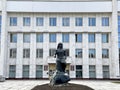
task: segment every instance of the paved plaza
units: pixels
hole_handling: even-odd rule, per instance
[[[40,85],[45,84],[50,82],[47,80],[7,80],[4,82],[0,82],[0,90],[30,90],[37,85]],[[70,83],[79,84],[86,85],[96,90],[120,90],[120,83],[112,83],[117,81],[109,81],[95,80],[71,80]]]

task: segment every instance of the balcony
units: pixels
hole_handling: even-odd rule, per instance
[[[47,62],[48,64],[51,63],[55,64],[56,62],[56,58],[52,57],[47,57]],[[71,63],[72,59],[71,57],[67,57],[66,61],[69,65]]]

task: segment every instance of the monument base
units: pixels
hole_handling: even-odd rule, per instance
[[[4,82],[5,80],[5,76],[4,78],[1,74],[0,77],[0,82]]]
[[[89,87],[84,85],[80,85],[67,83],[66,85],[64,84],[56,85],[52,86],[48,84],[40,85],[35,86],[33,89],[30,90],[95,90]]]

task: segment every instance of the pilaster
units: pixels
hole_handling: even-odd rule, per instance
[[[36,34],[34,33],[32,33],[30,39],[31,37],[30,42],[30,76],[28,77],[32,78],[35,78],[36,74],[35,76],[36,70]]]
[[[7,52],[7,41],[6,43],[7,39],[7,32],[6,28],[7,22],[7,17],[6,4],[6,0],[2,0],[2,21],[1,34],[1,53],[0,66],[0,70],[1,68],[0,73],[0,81],[4,81],[6,76],[6,72],[5,74],[6,69],[5,66],[6,68],[6,64],[7,56],[6,58]]]
[[[96,43],[96,78],[99,78],[97,79],[102,78],[103,74],[102,76],[102,42],[101,37],[102,39],[101,34],[102,33],[96,33],[96,41],[95,39]]]
[[[112,53],[111,54],[113,55],[111,55],[110,70],[110,78],[117,78],[118,75],[119,77],[119,58],[118,43],[118,31],[117,16],[117,0],[112,0],[112,26],[111,41]]]
[[[89,54],[88,41],[88,33],[83,33],[83,78],[89,78],[89,57],[88,59]]]
[[[17,53],[16,66],[16,78],[22,78],[22,74],[23,68],[22,70],[23,62],[23,33],[18,33],[17,36]]]

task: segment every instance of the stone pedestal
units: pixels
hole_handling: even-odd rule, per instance
[[[50,85],[52,86],[57,85],[61,85],[69,83],[67,82],[70,81],[70,78],[67,73],[61,72],[55,72],[51,78],[50,81]]]

